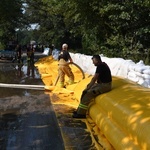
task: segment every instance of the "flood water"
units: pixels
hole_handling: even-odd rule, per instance
[[[56,119],[50,100],[49,96],[44,93],[44,89],[36,90],[23,88],[19,88],[18,85],[23,87],[25,85],[44,85],[40,77],[40,75],[36,67],[28,67],[25,56],[23,59],[23,64],[13,63],[9,61],[0,60],[0,104],[1,102],[0,109],[0,150],[27,150],[27,149],[31,150],[36,149],[45,150],[54,148],[59,149],[64,149],[60,131],[57,124]],[[35,55],[35,62],[44,55]],[[2,87],[3,83],[7,85],[7,87]],[[55,125],[55,129],[50,127],[54,127]]]
[[[23,64],[13,63],[6,61],[8,62],[1,62],[0,65],[0,83],[11,84],[28,85],[43,85],[43,83],[40,78],[40,74],[38,72],[37,68],[33,67],[29,67],[27,64],[26,60],[24,58]],[[15,86],[10,86],[10,88],[0,87],[0,98],[5,97],[16,95],[24,95],[29,94],[36,91],[32,90],[21,89],[17,88],[16,90]],[[37,58],[36,60],[38,60]]]

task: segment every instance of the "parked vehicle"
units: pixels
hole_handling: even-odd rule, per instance
[[[13,60],[15,58],[16,54],[17,53],[13,50],[0,50],[0,59],[4,59]]]

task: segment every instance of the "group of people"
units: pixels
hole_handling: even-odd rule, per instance
[[[87,85],[87,87],[83,90],[78,108],[73,113],[72,117],[75,118],[86,118],[86,114],[88,109],[88,106],[93,99],[99,95],[106,92],[110,91],[112,86],[112,79],[111,72],[109,67],[106,63],[102,61],[100,56],[98,55],[93,55],[92,60],[93,63],[96,67],[95,73],[91,80]],[[65,75],[67,75],[69,79],[69,84],[73,84],[74,82],[74,75],[69,65],[69,64],[73,63],[73,60],[70,55],[68,51],[68,46],[65,42],[62,46],[62,50],[58,53],[58,65],[59,83],[61,88],[65,88]],[[29,45],[26,49],[27,57],[27,61],[28,65],[32,67],[34,63],[34,56],[35,48],[33,45]],[[18,61],[19,64],[21,61],[22,50],[20,45],[17,45],[16,48],[16,57]],[[53,56],[53,52],[52,50],[52,54]]]
[[[33,65],[34,63],[34,55],[35,49],[34,45],[30,44],[31,45],[27,45],[25,49],[26,49],[27,59],[28,66],[29,65]],[[13,61],[14,63],[15,59],[19,64],[22,63],[23,59],[22,61],[22,50],[23,52],[21,45],[19,44],[17,44],[15,49],[16,55],[14,60]]]
[[[86,118],[86,114],[88,109],[88,106],[93,99],[99,95],[103,93],[108,92],[111,90],[112,84],[112,80],[111,71],[108,65],[104,62],[102,62],[101,57],[98,55],[93,55],[92,60],[93,64],[96,66],[96,70],[94,75],[90,82],[88,83],[86,88],[83,90],[78,108],[73,113],[72,117],[75,118]],[[72,84],[74,83],[74,75],[70,67],[69,66],[70,63],[73,63],[73,61],[68,51],[68,46],[66,43],[62,45],[62,49],[59,54],[58,59],[58,66],[59,64],[58,71],[59,75],[60,87],[65,87],[64,83],[65,77],[65,75],[67,75],[69,79],[69,83]]]
[[[32,76],[34,79],[34,55],[35,49],[34,45],[31,45],[33,44],[27,46],[23,48],[20,44],[17,44],[15,48],[16,55],[15,56],[15,57],[12,62],[16,62],[18,63],[18,67],[17,76],[21,77],[22,76],[22,72],[21,69],[23,65],[23,61],[22,57],[23,51],[24,50],[26,51],[27,59],[27,76]]]

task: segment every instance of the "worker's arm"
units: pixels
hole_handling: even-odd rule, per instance
[[[90,82],[87,86],[85,90],[89,90],[94,84],[97,80],[99,76],[99,75],[100,74],[96,73],[93,78],[92,78]]]
[[[69,63],[73,63],[73,61],[71,57],[70,57],[69,61],[71,62]]]
[[[68,55],[69,63],[73,63],[73,61],[68,51]]]

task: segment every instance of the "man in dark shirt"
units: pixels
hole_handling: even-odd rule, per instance
[[[86,88],[83,92],[81,98],[80,103],[76,111],[74,112],[72,117],[75,118],[86,118],[86,112],[88,108],[89,103],[93,100],[92,99],[103,93],[107,92],[111,90],[111,85],[112,79],[111,72],[108,66],[105,62],[102,62],[100,56],[98,55],[94,55],[92,58],[93,63],[96,67],[97,66],[95,73],[95,74]]]
[[[58,71],[59,75],[60,87],[64,88],[62,87],[66,86],[64,84],[65,79],[65,75],[67,75],[69,79],[69,84],[73,84],[74,82],[74,76],[70,67],[69,68],[69,63],[72,63],[73,61],[68,51],[67,52],[68,46],[67,44],[63,44],[62,47],[62,49],[58,57],[59,64]]]

